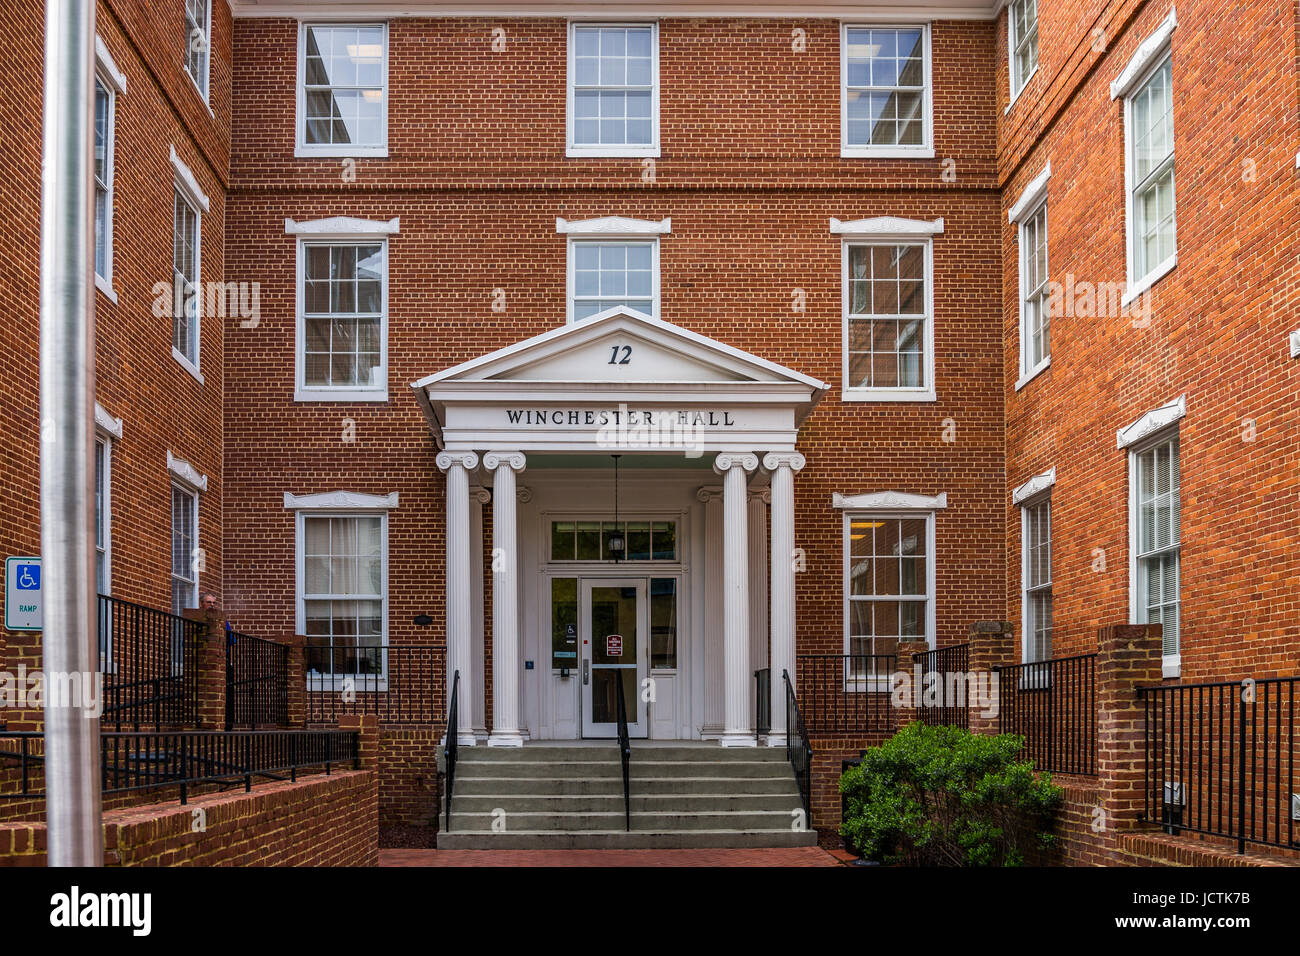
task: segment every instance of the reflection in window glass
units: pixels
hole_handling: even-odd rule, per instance
[[[578,619],[577,578],[553,578],[551,584],[552,648],[552,668],[576,669],[578,654]]]
[[[650,584],[650,612],[651,668],[673,669],[677,667],[677,580],[673,578],[652,578]]]

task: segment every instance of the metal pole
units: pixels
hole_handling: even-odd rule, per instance
[[[99,718],[88,716],[85,693],[80,700],[54,700],[49,677],[65,675],[65,688],[96,675],[93,470],[94,320],[93,247],[93,156],[94,0],[46,0],[40,283],[40,493],[41,541],[44,572],[43,666],[46,676],[45,722],[48,861],[50,866],[98,866],[102,864]]]

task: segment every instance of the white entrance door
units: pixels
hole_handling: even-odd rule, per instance
[[[648,733],[646,705],[641,699],[640,684],[648,672],[648,607],[646,579],[585,579],[581,580],[581,614],[582,736],[592,738],[613,738],[618,736],[618,685],[622,685],[630,737],[646,737]]]

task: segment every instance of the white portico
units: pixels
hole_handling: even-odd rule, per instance
[[[755,738],[755,669],[771,667],[771,745],[785,744],[783,670],[794,676],[794,476],[805,464],[795,447],[799,426],[829,387],[818,380],[626,307],[618,307],[421,379],[413,384],[439,445],[437,464],[447,475],[446,505],[448,678],[460,671],[459,726],[462,745],[520,746],[524,740],[612,736],[611,695],[623,683],[633,737],[717,739],[725,746],[753,746]],[[491,727],[486,726],[484,633],[491,631]],[[485,550],[491,558],[491,627],[482,620]],[[491,534],[484,541],[484,505],[491,501]]]

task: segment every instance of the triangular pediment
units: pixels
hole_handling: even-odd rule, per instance
[[[677,384],[716,383],[798,384],[819,392],[828,386],[813,378],[683,328],[630,309],[614,308],[585,320],[537,336],[428,377],[414,384],[435,394],[439,386],[475,382],[512,382],[525,389],[528,383],[571,383]]]

